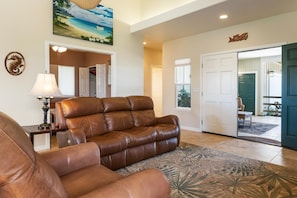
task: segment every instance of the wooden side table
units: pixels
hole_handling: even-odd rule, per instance
[[[38,126],[40,125],[30,125],[28,126],[22,126],[22,127],[29,136],[32,143],[34,146],[34,135],[43,134],[50,133],[48,134],[52,135],[52,132],[55,130],[51,129],[44,129],[42,130],[38,129]]]

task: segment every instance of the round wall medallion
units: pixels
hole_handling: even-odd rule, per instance
[[[5,66],[7,71],[12,75],[19,75],[24,71],[25,67],[25,60],[22,54],[18,52],[11,52],[6,56],[5,61]]]

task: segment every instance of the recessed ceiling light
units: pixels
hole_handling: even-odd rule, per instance
[[[224,14],[222,16],[221,14],[219,18],[222,19],[227,19],[228,17],[228,15]]]
[[[143,45],[146,45],[148,43],[145,41],[144,40]]]

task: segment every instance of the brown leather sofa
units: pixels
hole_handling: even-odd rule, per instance
[[[70,198],[74,197],[103,198],[160,198],[169,197],[170,191],[169,185],[167,180],[159,170],[151,169],[142,171],[126,177],[120,175],[101,165],[100,164],[100,155],[98,147],[95,143],[89,143],[71,146],[60,149],[48,151],[40,154],[35,152],[31,143],[22,128],[12,119],[0,111],[0,154],[1,158],[0,165],[0,197],[3,198],[44,198]]]
[[[127,97],[96,98],[92,97],[83,97],[67,99],[56,103],[56,118],[58,127],[62,130],[67,130],[67,133],[61,132],[57,133],[58,142],[65,146],[65,142],[72,144],[78,144],[88,142],[94,142],[99,146],[101,155],[101,163],[105,166],[113,170],[117,169],[148,158],[173,150],[179,145],[180,139],[180,126],[178,117],[174,115],[169,115],[158,118],[155,115],[153,108],[153,102],[151,98],[146,96],[131,96]]]

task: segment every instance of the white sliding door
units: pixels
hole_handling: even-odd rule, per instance
[[[230,136],[237,137],[237,53],[229,53],[227,54],[211,55],[202,57],[203,66],[202,67],[202,129],[203,131],[215,133]]]

